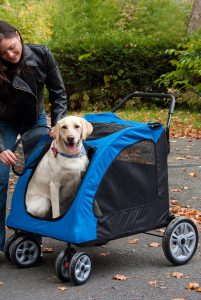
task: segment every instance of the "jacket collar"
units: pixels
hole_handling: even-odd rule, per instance
[[[30,66],[34,66],[37,67],[38,65],[35,59],[34,58],[34,54],[30,48],[26,43],[24,46],[25,55],[26,63],[26,64]]]
[[[13,82],[12,84],[14,88],[23,90],[31,94],[36,97],[35,95],[28,84],[19,76],[17,75],[16,74],[13,78]],[[26,63],[27,65],[36,67],[38,66],[36,60],[34,58],[34,54],[30,48],[26,43],[24,46],[24,47]]]

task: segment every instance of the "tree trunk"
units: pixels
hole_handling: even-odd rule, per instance
[[[187,32],[190,33],[191,33],[201,28],[201,0],[194,0],[191,12],[189,21],[188,26]]]

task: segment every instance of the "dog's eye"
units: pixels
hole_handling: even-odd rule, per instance
[[[73,126],[76,128],[80,128],[80,126],[78,125]]]
[[[68,126],[64,125],[63,124],[62,129],[67,129],[67,127]]]

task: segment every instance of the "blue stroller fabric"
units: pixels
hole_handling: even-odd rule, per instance
[[[92,123],[94,127],[94,131],[90,137],[84,143],[85,148],[90,151],[91,148],[93,152],[88,168],[71,206],[67,212],[57,219],[51,220],[42,219],[31,216],[26,210],[25,201],[26,189],[31,176],[34,171],[33,167],[27,169],[24,175],[20,176],[13,195],[11,210],[6,223],[9,227],[34,233],[64,241],[76,244],[84,243],[92,241],[108,240],[128,235],[132,233],[148,230],[159,227],[167,222],[169,215],[167,177],[167,142],[164,127],[160,126],[154,130],[147,124],[139,122],[126,121],[121,119],[113,113],[102,113],[100,114],[89,114],[85,116],[86,120]],[[112,206],[109,205],[110,199],[114,197],[112,201],[116,207],[114,195],[116,188],[112,181],[113,173],[118,182],[118,174],[115,174],[116,165],[129,170],[129,174],[136,174],[132,166],[136,166],[136,171],[142,179],[142,183],[136,183],[136,187],[141,186],[140,190],[136,190],[139,196],[135,205],[132,205],[130,198],[125,208],[120,204],[113,210]],[[150,141],[146,145],[151,146],[153,150],[154,164],[148,162],[145,167],[142,159],[136,163],[131,163],[125,158],[127,154],[125,150],[138,144],[143,141]],[[144,182],[150,179],[150,183],[154,173],[155,175],[154,185],[160,184],[162,187],[150,188],[155,192],[152,198],[153,208],[151,208],[151,202],[141,196],[141,192]],[[39,141],[40,147],[35,146],[28,160],[32,161],[41,154],[41,141]],[[129,186],[129,179],[126,174],[121,180],[126,182],[125,187]],[[129,191],[124,191],[123,197],[132,192],[132,185]],[[100,214],[96,213],[94,206],[96,204],[100,210]],[[143,175],[143,170],[148,174],[152,175]],[[110,189],[114,191],[110,197]],[[117,194],[118,201],[124,201],[124,199],[119,199]],[[111,188],[107,186],[110,181]],[[149,149],[146,153],[149,157]],[[135,198],[135,192],[131,197]],[[150,184],[145,182],[146,186]],[[120,158],[124,155],[123,159]]]

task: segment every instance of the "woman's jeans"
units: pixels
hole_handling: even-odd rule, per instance
[[[4,251],[5,239],[5,228],[6,208],[6,204],[8,187],[9,179],[10,166],[4,165],[1,161],[0,163],[0,251]],[[0,119],[0,130],[2,133],[4,142],[6,149],[8,149],[12,150],[16,142],[17,137],[19,134],[21,135],[25,132],[30,128],[18,125],[13,125],[12,123],[5,121],[1,121]],[[35,125],[41,125],[46,126],[47,124],[46,115],[45,111],[43,111]]]

